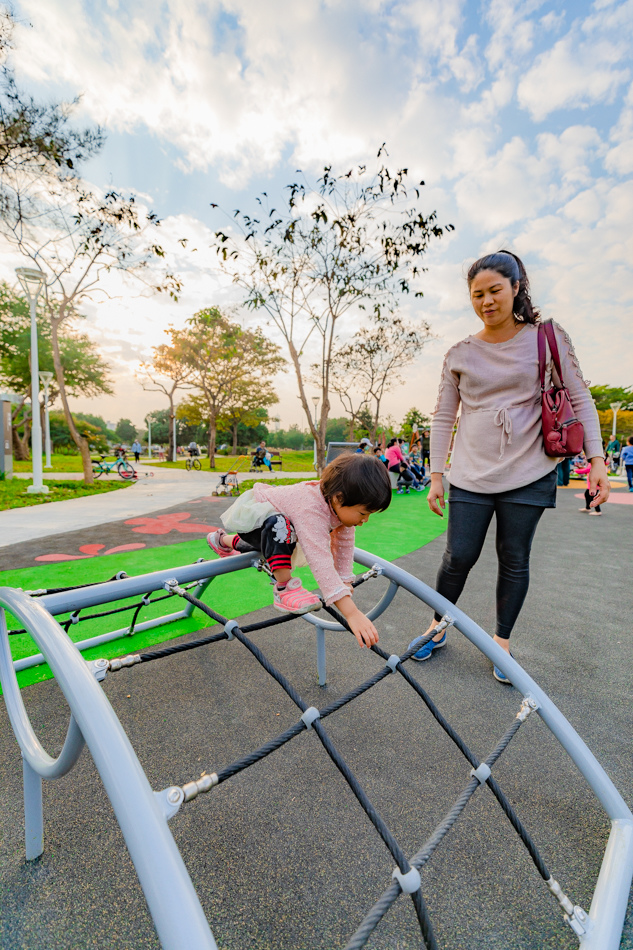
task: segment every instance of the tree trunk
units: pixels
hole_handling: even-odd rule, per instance
[[[20,437],[16,426],[12,424],[12,431],[13,453],[15,459],[22,461],[29,461],[30,457],[29,449],[30,433],[30,427],[27,421],[24,424],[24,437]]]
[[[295,370],[299,389],[299,397],[309,423],[309,428],[317,447],[317,473],[320,478],[325,462],[325,435],[330,407],[327,389],[322,389],[322,405],[318,429],[315,424],[310,411],[305,392],[298,354],[292,340],[288,340],[288,347]]]
[[[237,454],[238,428],[238,422],[234,422],[232,428],[232,433],[233,437],[232,444],[232,452],[235,457]]]
[[[355,417],[351,416],[349,421],[348,440],[350,442],[354,441],[354,427]]]
[[[175,449],[173,437],[175,409],[172,395],[169,395],[170,404],[168,434],[168,460],[171,461],[175,460],[174,451]]]
[[[209,423],[208,438],[208,445],[209,467],[211,469],[215,469],[216,433],[217,429],[215,417],[212,417]]]
[[[69,406],[66,392],[63,366],[61,362],[58,335],[58,325],[61,320],[57,319],[51,319],[51,326],[52,330],[51,337],[54,367],[61,400],[66,421],[72,438],[81,453],[84,479],[86,484],[93,484],[94,478],[88,441],[80,435],[75,425]]]

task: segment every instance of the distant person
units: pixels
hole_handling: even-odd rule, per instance
[[[616,435],[612,436],[606,448],[606,452],[610,470],[614,474],[619,467],[621,454],[621,444]]]
[[[357,449],[356,450],[356,454],[364,454],[368,448],[372,447],[371,441],[367,438],[362,438]]]
[[[557,459],[545,455],[541,421],[541,387],[537,347],[539,314],[532,304],[528,278],[522,261],[513,253],[501,251],[482,257],[470,266],[467,279],[472,309],[481,322],[480,329],[448,349],[444,362],[431,435],[431,483],[427,504],[441,518],[445,507],[443,479],[457,415],[462,410],[451,459],[447,543],[436,581],[436,590],[453,605],[458,601],[470,571],[479,558],[492,517],[496,516],[496,551],[498,560],[495,643],[510,654],[509,639],[528,592],[531,544],[544,509],[556,507]],[[583,423],[585,452],[589,462],[590,507],[594,509],[608,498],[610,488],[604,462],[598,416],[569,337],[559,325],[553,324],[565,381],[576,417]],[[416,660],[426,660],[447,642],[446,631],[440,631],[414,654]],[[493,677],[503,684],[511,682],[501,669],[493,665]],[[437,612],[426,633],[432,633],[442,614]],[[546,387],[552,372],[547,368]]]
[[[373,450],[373,455],[386,465],[389,465],[385,454],[380,446],[376,446]]]
[[[193,441],[189,443],[188,448],[189,456],[192,458],[200,456],[200,450],[197,442]]]
[[[565,458],[560,461],[557,466],[557,486],[565,487],[569,485],[570,479],[571,464],[572,460],[569,458]]]
[[[253,454],[253,466],[260,469],[263,464],[272,472],[271,456],[267,449],[265,440],[261,440],[260,444],[255,450]]]
[[[385,452],[388,464],[388,470],[398,475],[397,486],[397,494],[409,493],[411,487],[418,491],[423,491],[422,487],[408,467],[400,446],[400,441],[396,438],[392,438],[389,443]]]
[[[629,492],[633,492],[633,435],[628,437],[626,446],[622,450],[621,455],[621,459],[626,471]]]
[[[136,464],[140,462],[140,455],[142,451],[142,446],[138,439],[135,439],[132,445],[131,449],[134,454]]]

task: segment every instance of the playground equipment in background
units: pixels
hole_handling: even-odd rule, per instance
[[[217,613],[200,599],[214,577],[253,567],[267,570],[261,560],[249,553],[129,578],[122,572],[109,581],[76,588],[30,591],[0,588],[0,678],[9,717],[23,756],[26,858],[33,861],[43,850],[42,778],[55,779],[70,771],[86,743],[108,794],[133,861],[164,950],[218,950],[180,854],[168,829],[168,822],[183,807],[305,733],[313,730],[392,856],[396,866],[383,894],[360,922],[345,950],[360,950],[393,904],[404,894],[411,899],[427,950],[439,950],[422,892],[420,872],[461,815],[472,796],[486,786],[523,842],[540,878],[557,901],[582,950],[618,950],[633,871],[633,815],[592,753],[547,695],[509,654],[502,650],[477,624],[421,581],[388,562],[356,548],[354,561],[369,569],[353,582],[356,587],[382,575],[390,584],[367,616],[376,619],[388,608],[400,587],[444,616],[434,630],[400,655],[389,655],[376,645],[370,649],[380,662],[372,677],[324,708],[310,707],[246,634],[300,618],[315,627],[319,684],[326,683],[325,631],[350,630],[334,608],[324,607],[333,619],[327,620],[315,614],[283,615],[243,626]],[[236,676],[243,667],[238,643],[249,652],[297,706],[301,714],[293,725],[245,757],[200,778],[153,793],[129,740],[99,685],[108,674],[223,641],[236,653]],[[464,789],[442,821],[413,857],[408,858],[325,730],[324,720],[394,674],[405,680],[466,759],[470,768]],[[552,875],[526,828],[491,773],[494,765],[525,721],[536,712],[571,758],[611,820],[611,831],[589,911],[575,904]],[[438,630],[453,626],[506,674],[522,696],[515,718],[484,761],[475,756],[405,665],[413,653]],[[15,669],[48,661],[70,707],[71,717],[64,747],[56,760],[47,755],[34,733],[17,684]],[[221,627],[218,633],[151,652],[85,662],[78,651],[124,634],[167,623],[190,614],[196,608]],[[135,612],[129,628],[74,644],[54,617],[69,614],[64,626],[127,610]],[[135,625],[142,606],[177,597],[186,602],[184,610]],[[42,652],[29,659],[12,662],[9,635],[29,632]],[[142,595],[141,601],[88,616],[81,613],[88,608]],[[5,608],[24,626],[20,631],[7,631]]]
[[[245,463],[250,461],[249,456],[240,455],[237,459],[235,465],[228,471],[220,475],[220,479],[212,493],[213,496],[219,496],[224,495],[231,496],[240,494],[238,476],[238,472],[245,470]]]

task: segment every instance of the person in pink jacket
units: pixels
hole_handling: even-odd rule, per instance
[[[361,454],[343,454],[326,466],[320,481],[305,481],[291,486],[276,486],[270,483],[256,483],[253,489],[244,493],[221,517],[225,526],[232,534],[220,529],[208,535],[207,542],[221,558],[254,550],[262,553],[274,577],[274,607],[280,611],[298,614],[320,609],[320,596],[304,589],[299,578],[292,576],[292,569],[307,563],[314,575],[326,605],[334,604],[347,621],[359,644],[368,647],[378,642],[378,634],[372,622],[354,604],[352,598],[353,560],[355,527],[364,524],[372,513],[386,510],[391,501],[391,483],[384,464],[374,457]]]

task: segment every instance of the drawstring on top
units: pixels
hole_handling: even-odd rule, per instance
[[[494,424],[501,427],[500,453],[499,460],[503,459],[505,451],[505,446],[512,444],[512,422],[509,409],[504,407],[496,411],[494,418]]]

